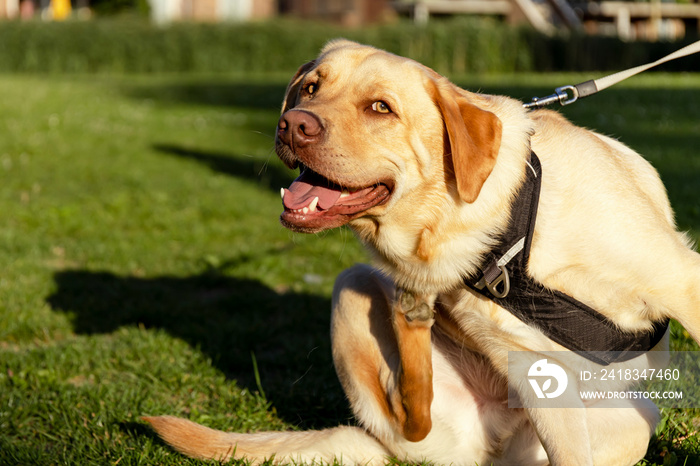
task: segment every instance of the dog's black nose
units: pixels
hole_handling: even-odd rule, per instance
[[[313,114],[309,112],[301,110],[290,110],[282,115],[278,123],[277,133],[278,137],[283,143],[295,148],[301,148],[318,142],[323,136],[324,129],[319,119]]]

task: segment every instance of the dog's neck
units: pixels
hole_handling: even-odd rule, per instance
[[[354,228],[357,235],[372,253],[380,269],[394,280],[397,286],[425,294],[435,294],[449,291],[461,285],[464,277],[475,273],[483,258],[491,248],[496,237],[505,229],[509,217],[507,209],[502,212],[493,210],[491,215],[487,214],[478,216],[488,220],[477,227],[470,214],[475,213],[477,209],[462,208],[446,205],[442,212],[452,211],[433,223],[421,223],[413,225],[386,223],[379,219],[374,220],[372,227]]]

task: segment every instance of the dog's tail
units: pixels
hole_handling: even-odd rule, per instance
[[[273,459],[273,463],[293,462],[316,463],[321,462],[331,464],[335,461],[344,464],[384,464],[390,454],[377,440],[364,430],[357,427],[343,426],[317,431],[285,432],[265,432],[245,434],[224,432],[212,429],[187,420],[171,416],[144,417],[164,441],[183,454],[197,459],[212,459],[224,462],[232,458],[244,458],[257,465],[268,459]]]

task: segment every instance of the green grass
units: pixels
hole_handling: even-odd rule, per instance
[[[291,234],[279,225],[279,188],[294,177],[277,160],[271,147],[286,76],[196,76],[108,77],[65,76],[48,78],[0,75],[0,394],[0,464],[198,464],[168,450],[139,419],[140,415],[175,414],[218,428],[238,431],[324,427],[351,421],[351,415],[332,368],[328,335],[330,294],[335,275],[351,264],[368,259],[347,229],[309,236]],[[650,158],[666,182],[680,227],[700,239],[700,156],[697,151],[700,128],[700,77],[693,75],[647,75],[563,110],[575,122],[618,137]],[[700,457],[697,412],[668,410],[644,464],[696,464]],[[465,86],[527,99],[593,76],[529,76],[456,79]],[[675,325],[673,345],[678,349],[697,349],[683,329]]]

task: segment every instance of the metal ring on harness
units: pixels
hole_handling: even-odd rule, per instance
[[[486,281],[486,287],[491,293],[494,297],[499,298],[505,298],[510,291],[510,281],[508,272],[505,266],[497,266],[501,272],[495,279],[490,282]],[[498,290],[498,286],[503,284],[503,290],[501,291]]]

